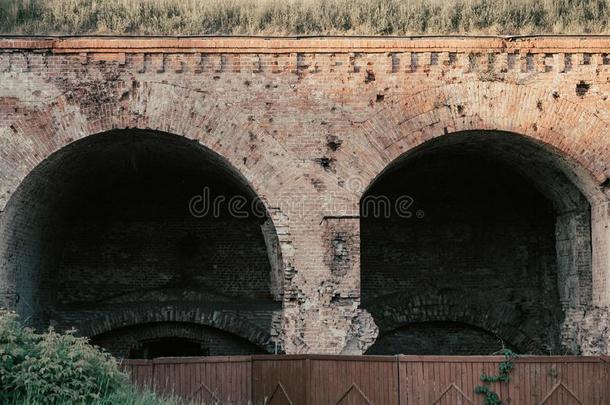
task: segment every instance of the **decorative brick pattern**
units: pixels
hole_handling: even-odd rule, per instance
[[[269,305],[256,304],[245,318],[254,320],[288,353],[361,353],[372,345],[379,330],[385,333],[388,324],[360,304],[360,201],[370,184],[401,165],[404,158],[418,152],[423,160],[436,140],[466,146],[471,131],[510,132],[524,142],[489,141],[489,159],[506,161],[552,203],[556,215],[555,236],[558,307],[565,319],[557,328],[561,347],[580,353],[608,353],[609,346],[610,277],[608,187],[610,175],[610,99],[610,39],[594,37],[488,38],[433,38],[270,38],[4,38],[0,40],[0,283],[4,303],[42,320],[57,319],[58,310],[43,306],[55,292],[46,277],[59,262],[61,228],[53,226],[59,219],[47,213],[48,202],[73,197],[74,189],[56,187],[57,179],[40,175],[69,146],[81,140],[137,128],[153,134],[174,134],[188,144],[213,152],[206,158],[222,172],[231,172],[264,203],[270,220],[262,225],[260,243],[266,246]],[[463,322],[501,336],[504,332],[523,342],[535,342],[538,337],[524,332],[521,324],[500,329],[480,320],[486,316],[476,312],[467,316],[404,316],[411,322]],[[66,160],[65,172],[88,174],[91,162],[79,160],[80,152]],[[95,322],[96,314],[73,307],[61,322],[77,319],[85,311]],[[97,315],[113,313],[109,302]],[[116,170],[110,160],[105,167],[110,173]],[[281,316],[276,307],[282,299]]]

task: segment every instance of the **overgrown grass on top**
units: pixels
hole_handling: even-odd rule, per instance
[[[149,391],[140,392],[129,385],[127,376],[118,369],[116,361],[108,354],[89,344],[85,338],[79,338],[70,333],[60,334],[51,329],[45,333],[38,333],[31,329],[23,326],[15,313],[0,309],[0,403],[8,405],[26,404],[30,405],[47,404],[61,405],[76,404],[109,405],[181,405],[178,399],[161,399]]]
[[[175,35],[218,34],[298,35],[309,34],[396,35],[465,33],[474,34],[591,33],[610,33],[608,22],[610,17],[609,0],[0,0],[0,32],[16,34],[171,34]]]

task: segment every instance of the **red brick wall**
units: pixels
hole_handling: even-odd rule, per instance
[[[266,334],[281,341],[287,352],[358,353],[367,350],[379,332],[370,314],[360,306],[360,255],[359,202],[367,186],[395,160],[439,138],[467,142],[463,130],[507,131],[545,150],[535,155],[528,146],[491,141],[489,152],[514,162],[544,196],[552,200],[563,217],[556,228],[558,277],[557,288],[565,317],[559,339],[574,352],[595,353],[608,351],[607,307],[610,300],[608,206],[610,90],[610,40],[603,38],[544,37],[515,39],[491,38],[354,38],[270,39],[258,38],[108,39],[98,38],[48,39],[1,38],[0,42],[0,285],[4,302],[26,314],[55,321],[58,317],[42,304],[53,292],[44,281],[45,270],[58,262],[55,217],[44,216],[47,199],[62,191],[41,185],[23,194],[24,179],[54,153],[77,140],[116,129],[137,128],[173,134],[202,145],[221,157],[222,166],[232,168],[264,202],[276,229],[281,259],[272,260],[270,280],[276,280],[272,295],[283,300],[281,316],[276,307],[254,314],[249,319],[267,319]],[[573,209],[583,202],[572,191],[571,184],[591,207],[589,214]],[[65,170],[80,173],[84,163],[75,155]],[[503,332],[526,342],[529,338],[513,327]],[[24,250],[23,237],[32,241],[35,248]],[[170,313],[187,311],[173,303]],[[552,181],[559,172],[568,182]],[[100,319],[112,318],[110,309]],[[481,316],[474,309],[470,320]]]

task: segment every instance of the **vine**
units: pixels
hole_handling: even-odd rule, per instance
[[[483,394],[485,397],[485,405],[502,405],[503,402],[497,393],[489,387],[489,384],[497,382],[508,382],[510,379],[510,374],[514,367],[513,361],[517,358],[517,354],[508,349],[504,349],[500,352],[504,355],[504,360],[499,365],[499,375],[493,375],[481,374],[480,379],[485,385],[480,385],[475,388],[475,392],[478,394]]]

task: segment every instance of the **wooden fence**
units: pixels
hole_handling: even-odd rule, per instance
[[[198,403],[245,404],[366,404],[453,405],[484,404],[484,396],[475,392],[476,386],[481,385],[480,376],[498,374],[498,366],[505,359],[495,356],[347,356],[295,355],[281,356],[262,355],[256,356],[205,357],[197,358],[166,358],[151,360],[127,360],[122,365],[136,385],[151,387],[161,393],[172,393]],[[546,356],[529,356],[516,358],[509,382],[497,382],[489,385],[506,404],[541,405],[610,405],[610,357]]]

